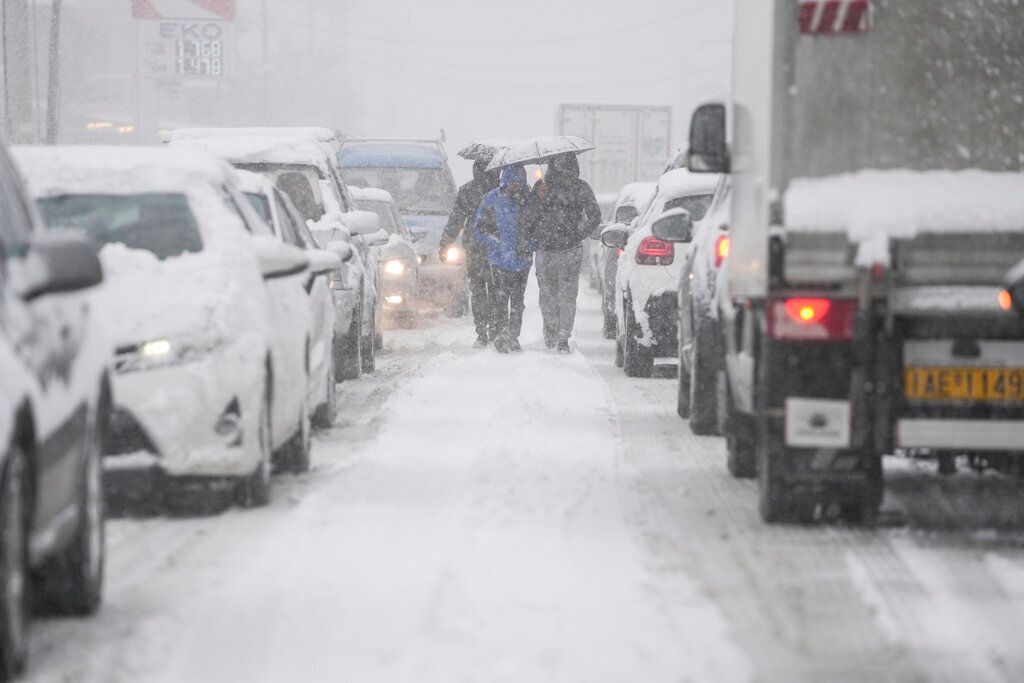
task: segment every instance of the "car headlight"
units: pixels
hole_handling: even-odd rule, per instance
[[[176,340],[168,338],[155,338],[137,345],[129,345],[118,348],[116,352],[115,365],[117,372],[124,373],[152,369],[158,367],[180,364],[198,359],[212,352],[224,344],[223,339],[213,338],[187,340]]]
[[[446,253],[446,263],[457,263],[462,261],[463,257],[463,252],[459,247],[455,246],[450,246]]]
[[[384,272],[390,275],[398,276],[403,274],[407,268],[403,260],[395,259],[386,262],[384,266]]]

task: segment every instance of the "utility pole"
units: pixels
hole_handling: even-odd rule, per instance
[[[8,144],[36,142],[34,133],[32,68],[31,37],[28,0],[1,0],[0,7],[2,12],[4,89],[5,115],[4,126]]]
[[[57,144],[59,129],[61,96],[60,85],[60,66],[61,62],[60,47],[60,35],[62,0],[52,0],[51,20],[49,39],[47,106],[45,143],[49,145]]]

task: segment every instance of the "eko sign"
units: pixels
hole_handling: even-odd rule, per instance
[[[139,53],[140,75],[148,77],[220,77],[227,74],[227,47],[230,35],[230,24],[235,12],[234,0],[132,0],[133,16],[139,20]]]

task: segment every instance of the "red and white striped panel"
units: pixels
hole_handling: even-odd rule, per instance
[[[870,0],[799,0],[799,23],[801,33],[811,34],[858,33],[867,31],[870,21]]]

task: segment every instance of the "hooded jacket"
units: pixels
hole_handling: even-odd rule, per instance
[[[473,179],[460,187],[455,199],[454,206],[440,240],[440,249],[443,254],[456,241],[461,233],[463,237],[463,245],[469,257],[486,258],[486,251],[475,238],[472,227],[475,215],[486,193],[498,187],[498,173],[486,171],[487,162],[478,160],[473,163]]]
[[[532,264],[531,254],[533,247],[526,239],[527,216],[531,199],[525,170],[521,165],[504,169],[501,173],[499,187],[487,193],[476,213],[474,227],[474,237],[486,248],[488,261],[492,266],[509,271],[517,272],[529,269]],[[514,183],[519,183],[519,189],[513,194],[510,187]]]
[[[539,250],[548,251],[565,251],[581,244],[601,223],[601,212],[593,191],[587,183],[579,178],[579,165],[575,154],[565,154],[550,160],[547,176],[535,185],[533,192],[533,217],[531,221],[530,237],[535,241]]]

